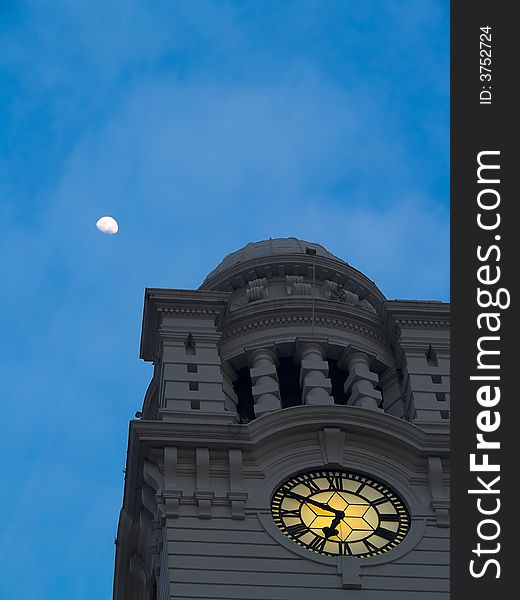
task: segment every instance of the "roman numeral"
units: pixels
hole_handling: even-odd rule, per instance
[[[340,474],[336,473],[330,474],[332,473],[327,473],[326,476],[327,481],[328,481],[331,488],[339,491],[344,489],[343,488],[343,479]]]
[[[280,511],[280,515],[282,518],[295,517],[299,517],[299,510],[297,509],[292,510],[283,509]]]
[[[364,540],[364,542],[367,547],[371,552],[378,551],[379,549],[378,547],[373,544],[369,541],[368,540]]]
[[[293,537],[298,538],[305,534],[308,530],[307,526],[303,523],[300,523],[286,527],[289,534]]]
[[[323,551],[325,546],[326,540],[323,538],[319,537],[315,537],[308,545],[309,548],[316,551],[321,552]]]
[[[390,500],[384,496],[380,498],[371,502],[372,505],[375,506],[382,504]]]
[[[359,495],[361,491],[365,486],[364,482],[363,484],[362,482],[359,486],[353,493]]]
[[[382,527],[378,527],[375,531],[374,534],[379,536],[389,541],[391,541],[395,539],[396,533]]]
[[[392,522],[399,522],[400,519],[398,514],[380,514],[380,519],[381,521]]]
[[[308,477],[306,477],[301,479],[301,483],[307,487],[311,493],[316,493],[321,491],[321,488],[316,484],[314,480]]]
[[[349,546],[346,542],[340,542],[339,545],[340,554],[347,555],[351,555],[351,552]]]
[[[357,555],[362,554],[368,553],[370,552],[370,548],[366,541],[367,540],[360,540],[356,543],[360,544],[364,544],[363,545],[365,548],[366,549],[362,552],[356,552]]]

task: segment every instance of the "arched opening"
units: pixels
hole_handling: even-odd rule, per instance
[[[335,404],[343,405],[347,405],[347,396],[344,390],[344,385],[348,376],[348,372],[338,367],[337,360],[330,359],[328,360],[329,368],[329,377],[332,387],[332,394]]]
[[[252,383],[249,368],[245,367],[237,371],[237,377],[233,383],[233,387],[238,401],[237,410],[240,422],[249,422],[255,418],[254,407],[254,399],[252,393]]]
[[[302,389],[300,385],[300,365],[296,364],[291,356],[283,358],[279,358],[279,365],[277,370],[281,401],[282,408],[286,408],[302,404]]]

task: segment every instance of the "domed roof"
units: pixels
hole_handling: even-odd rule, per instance
[[[230,253],[221,261],[217,267],[208,274],[204,282],[208,281],[224,271],[236,266],[241,263],[253,260],[260,258],[278,255],[289,255],[310,254],[330,258],[346,264],[343,260],[330,253],[326,248],[319,244],[298,239],[294,237],[288,237],[286,238],[273,238],[256,242],[252,242],[237,251]]]

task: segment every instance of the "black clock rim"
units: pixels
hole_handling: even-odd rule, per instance
[[[322,466],[324,467],[308,468],[295,472],[279,481],[271,495],[271,502],[279,489],[283,484],[300,475],[319,472],[339,472],[351,474],[366,478],[374,482],[384,486],[390,491],[394,493],[403,504],[409,516],[410,514],[410,510],[407,502],[393,485],[382,479],[377,476],[370,475],[365,472],[355,469],[350,469],[341,467],[333,468]]]
[[[321,555],[334,556],[340,556],[343,554],[315,550],[305,543],[290,535],[280,516],[275,514],[275,509],[273,502],[283,486],[287,483],[302,475],[333,473],[343,473],[349,475],[353,475],[354,479],[361,478],[367,480],[367,483],[375,483],[385,488],[385,492],[389,492],[395,496],[397,503],[401,505],[404,510],[404,520],[400,522],[397,532],[400,532],[401,539],[397,540],[393,540],[376,551],[372,551],[359,554],[345,554],[359,558],[369,558],[385,554],[400,545],[410,530],[411,522],[411,513],[406,501],[396,489],[385,481],[361,471],[355,469],[351,469],[340,467],[335,468],[325,467],[306,468],[305,469],[295,472],[279,481],[272,494],[270,503],[271,515],[278,529],[284,535],[289,539],[307,550]],[[389,500],[394,504],[393,500]]]

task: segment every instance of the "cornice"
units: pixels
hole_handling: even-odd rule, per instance
[[[299,326],[312,324],[312,299],[308,298],[288,299],[259,301],[228,313],[223,325],[223,340],[249,331],[261,329],[271,329],[283,326]],[[317,326],[348,329],[364,336],[372,338],[384,345],[391,346],[383,326],[380,316],[357,307],[351,305],[325,300],[316,300],[314,321]]]
[[[146,288],[144,300],[140,356],[144,360],[153,361],[155,356],[156,339],[160,323],[160,317],[166,315],[186,315],[198,317],[209,317],[214,319],[219,326],[227,311],[231,295],[229,292],[151,288]]]
[[[337,427],[346,432],[347,438],[349,433],[362,434],[364,440],[377,440],[412,451],[413,455],[421,455],[425,456],[434,451],[448,456],[450,428],[443,423],[439,426],[426,429],[418,427],[410,422],[385,413],[357,407],[333,405],[334,406],[297,406],[266,415],[249,423],[251,435],[256,444],[263,443],[270,439],[284,439],[292,431],[297,432],[330,426]]]
[[[410,327],[423,328],[428,327],[449,328],[450,324],[450,320],[436,320],[414,319],[400,319],[395,321],[398,324],[405,327]]]
[[[450,304],[445,302],[410,300],[386,300],[383,305],[382,317],[389,335],[394,346],[399,339],[403,329],[450,329]]]
[[[250,331],[264,329],[271,329],[280,325],[293,326],[312,323],[312,317],[301,316],[283,317],[276,317],[248,322],[238,327],[226,331],[223,339]],[[314,321],[317,325],[340,327],[344,329],[349,329],[364,336],[371,337],[386,346],[391,347],[390,341],[372,330],[355,323],[351,323],[340,319],[336,319],[316,317]]]
[[[386,318],[390,318],[397,323],[409,323],[413,325],[431,324],[431,326],[449,326],[450,318],[450,304],[445,302],[412,300],[386,300],[384,303],[384,313]]]
[[[361,434],[365,440],[379,440],[407,450],[415,456],[428,456],[433,454],[447,458],[449,454],[449,424],[443,422],[423,424],[419,427],[412,423],[391,415],[357,407],[335,405],[333,406],[298,406],[280,410],[260,417],[246,424],[220,422],[216,423],[209,414],[201,417],[199,423],[192,420],[184,422],[143,421],[131,421],[130,435],[134,443],[130,446],[136,448],[140,446],[159,447],[172,444],[173,440],[177,446],[193,447],[203,440],[206,447],[227,449],[233,447],[249,450],[258,444],[277,443],[293,433],[299,435],[306,431],[316,431],[324,427],[338,427],[348,433]]]

